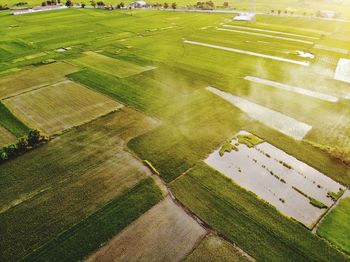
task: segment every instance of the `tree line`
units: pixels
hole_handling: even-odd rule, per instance
[[[0,150],[0,163],[4,162],[7,160],[12,159],[23,154],[28,151],[39,146],[44,143],[48,142],[49,141],[49,137],[42,135],[39,130],[30,130],[27,136],[22,137],[18,139],[16,143],[10,144],[5,146],[1,149]]]

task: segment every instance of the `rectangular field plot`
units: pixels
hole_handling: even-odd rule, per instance
[[[325,217],[317,231],[318,234],[323,237],[337,245],[343,250],[349,254],[350,254],[350,196],[349,191],[345,191],[343,198],[339,200],[339,204]]]
[[[6,144],[14,142],[16,139],[14,135],[13,135],[4,128],[0,126],[0,149],[3,145],[7,145]]]
[[[168,197],[138,219],[121,233],[114,238],[102,248],[88,258],[87,261],[92,262],[103,261],[180,261],[189,252],[200,238],[205,235],[206,231],[189,216]]]
[[[312,126],[285,115],[279,112],[275,111],[242,98],[235,96],[212,87],[209,87],[206,89],[226,100],[247,114],[254,119],[255,119],[270,127],[275,129],[297,140],[301,140],[312,128]]]
[[[34,67],[11,74],[4,77],[0,78],[0,99],[19,94],[23,92],[31,90],[46,85],[55,83],[64,79],[66,75],[77,71],[78,69],[71,65],[61,62],[57,62],[59,63],[54,63],[37,67]]]
[[[26,93],[2,101],[14,114],[18,118],[30,127],[37,128],[48,134],[55,134],[67,129],[84,123],[122,107],[122,105],[111,99],[73,82],[66,80],[50,86],[45,87]]]
[[[338,62],[334,78],[337,80],[345,82],[350,83],[350,60],[348,59],[341,58]]]
[[[126,77],[142,73],[142,72],[154,69],[156,67],[149,66],[143,67],[135,64],[120,60],[116,59],[103,55],[90,51],[84,53],[84,56],[75,60],[74,61],[81,65],[93,68],[94,70],[98,70],[106,73],[114,75],[120,78]]]
[[[338,102],[339,99],[337,97],[330,95],[314,91],[307,89],[286,84],[269,80],[256,77],[252,76],[247,76],[243,79],[259,84],[271,86],[276,88],[288,91],[315,98],[330,102]]]
[[[277,208],[281,212],[287,216],[292,217],[311,229],[319,219],[335,201],[330,195],[340,193],[346,188],[309,166],[270,144],[262,141],[253,135],[242,130],[229,144],[225,144],[222,148],[215,151],[205,160],[205,163],[232,179],[241,186],[254,193]]]

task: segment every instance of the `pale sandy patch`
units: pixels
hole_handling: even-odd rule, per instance
[[[345,82],[350,83],[350,59],[340,58],[342,59],[339,59],[335,73],[334,79]]]
[[[338,102],[339,99],[337,97],[317,92],[307,89],[299,87],[292,86],[290,85],[277,82],[252,76],[247,76],[243,79],[253,82],[257,83],[274,87],[280,89],[285,90],[296,93],[308,96],[326,101],[336,103],[334,102]]]
[[[278,131],[295,139],[296,140],[301,140],[312,128],[312,126],[285,115],[281,113],[249,101],[240,97],[235,96],[229,93],[224,92],[212,87],[207,87],[207,90],[219,96],[232,104],[237,107],[244,112],[248,114],[251,118],[255,119],[272,128],[278,130]]]
[[[315,37],[308,36],[299,34],[296,34],[284,32],[272,30],[263,29],[248,27],[232,25],[223,25],[224,27],[228,27],[233,28],[242,29],[254,31],[260,32],[273,33],[283,35],[293,36],[297,37],[301,37],[310,39],[319,40],[319,38]]]
[[[279,39],[281,40],[292,41],[306,44],[313,45],[314,43],[314,42],[298,39],[291,38],[278,36],[271,35],[259,33],[246,31],[231,29],[221,28],[217,28],[217,30],[224,31],[232,32],[236,33],[247,34],[257,36],[261,36],[266,38]]]
[[[213,48],[227,51],[237,53],[244,54],[252,56],[260,57],[274,60],[291,63],[304,66],[309,66],[309,62],[300,61],[296,60],[288,59],[280,57],[263,54],[254,52],[248,51],[232,48],[221,46],[210,44],[195,41],[185,40],[184,39],[184,43],[201,46]]]
[[[317,44],[314,47],[314,48],[323,50],[330,51],[342,54],[349,54],[349,50],[344,49],[330,46],[323,45]]]
[[[105,245],[85,260],[88,261],[98,261],[102,262],[115,261],[143,261],[147,262],[152,261],[180,261],[191,251],[193,247],[207,232],[181,208],[175,204],[170,197],[168,197],[140,217]]]

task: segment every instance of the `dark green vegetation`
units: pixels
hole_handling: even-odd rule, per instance
[[[55,238],[40,248],[24,259],[24,261],[79,261],[95,250],[108,240],[118,233],[129,224],[154,205],[162,199],[162,193],[151,178],[146,178],[140,182],[134,187],[113,200],[102,208],[97,211]]]
[[[225,152],[231,152],[233,150],[238,151],[238,148],[234,145],[232,145],[230,141],[228,141],[224,143],[220,149],[219,153],[221,157],[222,156],[223,156]]]
[[[29,132],[29,128],[22,123],[0,102],[0,125],[2,126],[17,137],[21,137],[25,135]]]
[[[40,134],[40,131],[36,130],[30,130],[27,136],[24,136],[18,139],[16,143],[7,145],[0,149],[0,163],[4,162],[8,160],[16,157],[21,155],[30,150],[48,141],[48,138]]]
[[[336,201],[343,195],[344,191],[344,190],[340,188],[338,192],[329,192],[327,193],[327,197],[329,197],[335,201]]]
[[[325,218],[322,222],[317,232],[317,234],[323,237],[337,245],[343,250],[349,254],[350,254],[350,198],[346,198],[339,201],[339,205],[330,212]]]
[[[238,142],[242,144],[244,144],[250,148],[263,142],[265,142],[264,141],[252,134],[238,134],[237,137]]]
[[[1,261],[15,261],[28,254],[48,241],[86,217],[119,195],[125,190],[133,186],[141,179],[150,173],[146,167],[125,150],[125,145],[130,138],[141,134],[154,127],[154,121],[140,113],[123,107],[120,111],[108,115],[83,126],[75,128],[44,145],[21,156],[0,165],[0,190],[2,194],[0,201],[0,216],[1,232],[0,236],[1,248]]]
[[[327,242],[313,235],[303,226],[284,217],[268,204],[260,200],[253,194],[241,188],[235,184],[229,179],[205,165],[200,164],[179,179],[172,183],[171,187],[177,198],[199,216],[203,220],[233,241],[240,247],[258,260],[264,261],[267,257],[269,261],[347,261],[346,257],[334,248],[330,247]]]

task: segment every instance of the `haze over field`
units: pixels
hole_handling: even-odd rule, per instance
[[[166,3],[148,2],[78,1],[65,0],[58,6],[55,1],[29,0],[25,2],[0,0],[0,240],[1,246],[0,261],[281,261],[350,261],[350,0],[262,0],[189,2],[184,0]]]

